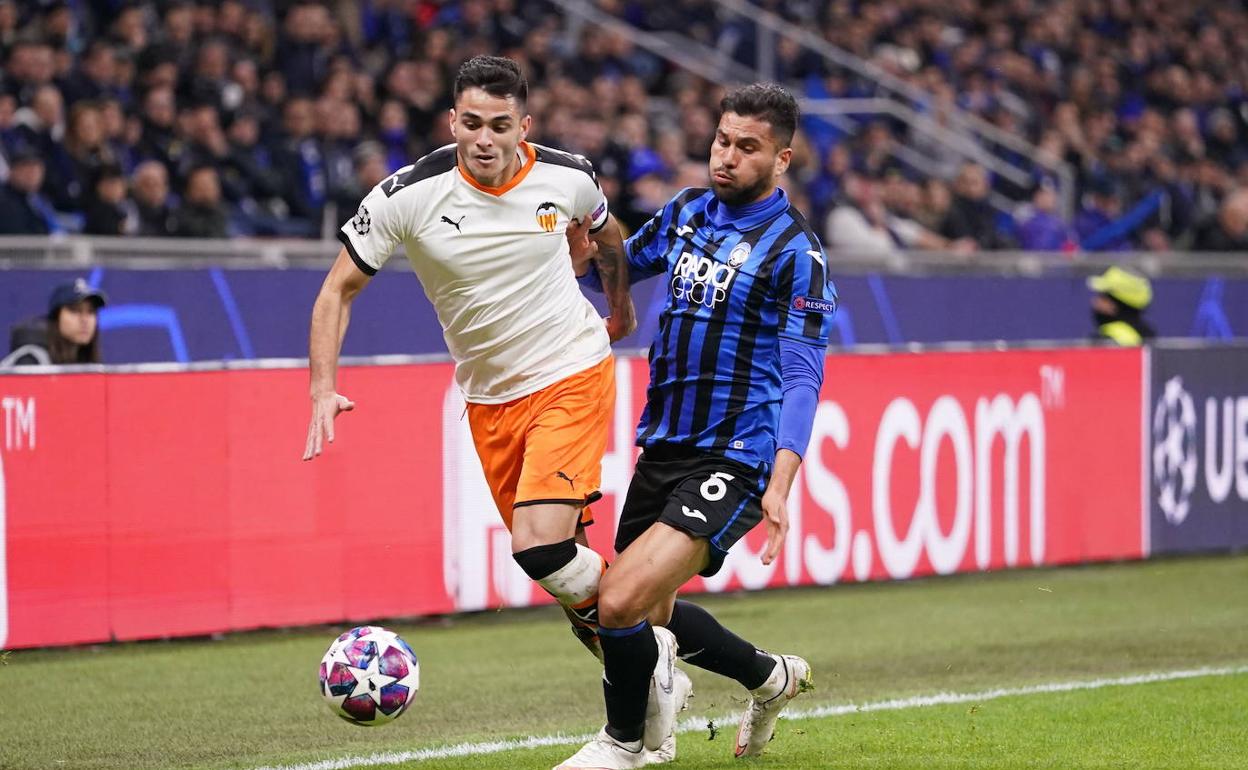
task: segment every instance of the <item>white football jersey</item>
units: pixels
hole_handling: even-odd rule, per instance
[[[574,276],[564,230],[570,219],[591,216],[594,232],[606,224],[608,206],[587,159],[534,144],[520,143],[523,164],[511,181],[499,188],[483,187],[458,165],[455,145],[440,148],[382,181],[363,200],[355,217],[346,223],[338,235],[358,268],[373,275],[401,244],[439,318],[450,353],[456,362],[456,379],[469,403],[503,403],[527,395],[595,364],[611,353],[603,319],[581,292]]]

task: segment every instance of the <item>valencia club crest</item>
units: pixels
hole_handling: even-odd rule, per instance
[[[558,211],[554,203],[550,202],[543,202],[536,208],[536,217],[539,224],[545,232],[549,233],[554,232],[557,223]]]

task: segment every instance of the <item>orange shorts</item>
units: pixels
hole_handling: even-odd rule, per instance
[[[514,507],[543,503],[564,503],[583,507],[580,522],[585,525],[593,522],[588,505],[600,495],[601,471],[615,399],[614,356],[609,354],[603,361],[533,393],[504,404],[467,404],[467,412],[472,435],[492,496],[509,531]]]

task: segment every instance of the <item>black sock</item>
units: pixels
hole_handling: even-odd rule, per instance
[[[658,660],[658,648],[653,631],[647,620],[632,627],[620,629],[599,627],[599,638],[604,657],[604,691],[607,715],[607,732],[615,739],[624,742],[636,741],[642,737],[651,676]]]
[[[774,670],[776,663],[774,658],[757,650],[753,645],[737,636],[727,629],[706,610],[687,601],[677,600],[667,627],[676,637],[681,659],[700,667],[738,681],[748,689],[752,690],[762,685]]]

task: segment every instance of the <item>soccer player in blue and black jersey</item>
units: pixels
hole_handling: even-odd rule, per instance
[[[667,647],[657,643],[651,624],[665,626],[674,634],[683,660],[741,682],[753,695],[736,737],[736,756],[758,755],[771,737],[778,715],[788,700],[811,686],[810,666],[799,656],[767,654],[729,631],[704,609],[676,597],[677,589],[695,574],[714,575],[721,567],[729,548],[762,521],[769,538],[763,561],[769,564],[777,557],[788,528],[786,500],[809,440],[837,296],[817,237],[777,184],[789,165],[799,109],[792,95],[780,86],[755,84],[726,95],[709,162],[711,188],[683,190],[626,242],[632,281],[658,276],[669,288],[649,356],[651,377],[636,440],[643,449],[622,512],[615,545],[619,555],[602,580],[599,601],[607,724],[597,737],[556,769],[637,767],[675,755],[672,743],[657,757],[644,733],[651,676]],[[596,286],[584,223],[568,227],[575,266],[585,285]],[[659,682],[654,699],[663,702],[665,683]],[[674,712],[670,691],[665,708]]]

